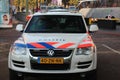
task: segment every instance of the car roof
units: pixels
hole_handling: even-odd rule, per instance
[[[66,9],[51,9],[53,10],[49,10],[48,12],[70,12]]]
[[[69,10],[65,9],[53,9],[47,12],[38,12],[33,14],[33,16],[40,15],[71,15],[78,16],[82,16],[82,14],[78,13],[69,12]]]

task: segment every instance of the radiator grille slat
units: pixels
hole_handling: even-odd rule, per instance
[[[55,49],[54,52],[55,54],[51,57],[66,57],[70,56],[73,50],[71,49],[68,50],[64,49],[59,50]],[[38,50],[30,49],[30,54],[35,57],[49,57],[49,55],[47,53],[48,50]]]

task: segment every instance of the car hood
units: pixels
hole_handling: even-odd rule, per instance
[[[21,46],[26,46],[28,48],[46,48],[50,49],[57,48],[71,48],[82,47],[86,45],[88,46],[93,45],[93,42],[91,38],[87,33],[79,34],[61,34],[63,33],[55,34],[51,33],[47,34],[48,33],[44,34],[34,33],[35,34],[29,33],[24,33],[21,38],[21,42],[19,38],[15,43],[18,44],[24,44]]]

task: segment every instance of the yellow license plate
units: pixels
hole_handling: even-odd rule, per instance
[[[63,58],[40,58],[40,64],[63,64],[64,61]]]

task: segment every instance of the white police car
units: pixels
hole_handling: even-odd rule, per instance
[[[91,25],[89,29],[88,28],[82,15],[78,13],[72,13],[65,11],[66,12],[60,11],[50,11],[52,12],[40,13],[35,13],[31,18],[26,25],[24,29],[22,24],[17,25],[16,30],[23,32],[21,36],[14,43],[11,47],[10,49],[9,56],[8,65],[9,63],[9,70],[10,80],[24,80],[24,74],[31,74],[29,73],[36,74],[41,74],[39,73],[46,74],[72,74],[77,73],[82,75],[86,75],[88,73],[96,70],[97,60],[97,54],[96,47],[90,35],[89,36],[89,32],[97,31],[98,27],[95,25]]]

